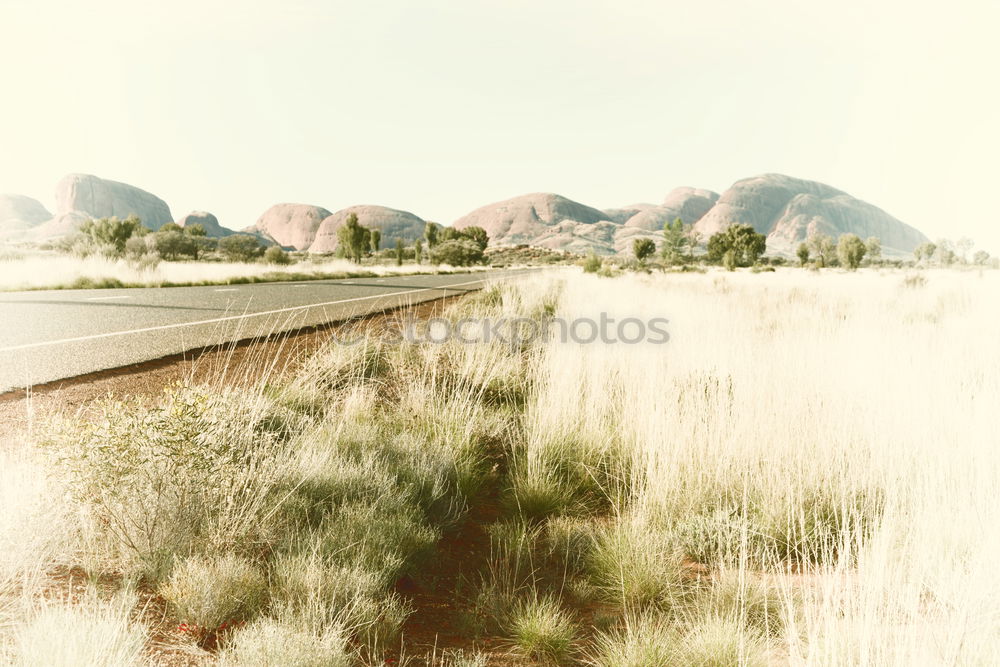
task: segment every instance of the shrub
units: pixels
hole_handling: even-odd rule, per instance
[[[261,254],[262,248],[257,238],[248,234],[234,234],[218,240],[218,249],[227,260],[232,261],[238,261],[247,262],[252,261]]]
[[[584,272],[589,273],[595,273],[599,271],[603,265],[603,261],[593,251],[583,260],[582,265]]]
[[[159,593],[170,605],[176,617],[185,624],[190,632],[201,640],[212,637],[232,626],[252,619],[261,612],[267,601],[267,579],[264,574],[247,560],[229,555],[211,557],[195,557],[182,562],[159,589]]]
[[[539,599],[535,598],[523,601],[515,605],[510,618],[508,631],[515,649],[526,657],[547,663],[562,664],[567,663],[574,653],[574,643],[578,634],[578,628],[572,619],[559,605],[554,598],[548,597]]]
[[[317,633],[305,631],[273,619],[261,619],[239,630],[219,655],[219,667],[349,667],[355,663],[349,650],[346,634],[338,626],[328,626]]]
[[[431,248],[430,252],[431,262],[437,264],[444,264],[454,266],[466,266],[481,263],[483,259],[483,250],[476,242],[466,239],[455,239],[441,242]]]
[[[647,258],[653,255],[656,249],[655,244],[651,239],[647,239],[634,239],[633,244],[633,252],[637,261],[641,264],[644,263]]]
[[[115,217],[84,221],[80,227],[80,232],[95,245],[99,247],[109,247],[113,249],[114,253],[119,255],[125,251],[127,242],[130,238],[143,236],[148,230],[142,226],[140,219],[135,216],[131,216],[124,220],[120,220]]]
[[[197,259],[200,248],[196,239],[180,231],[160,231],[151,235],[154,249],[163,259],[174,260],[184,257]]]
[[[175,555],[185,555],[222,546],[251,550],[259,546],[270,490],[277,479],[273,458],[279,436],[269,430],[267,410],[234,392],[211,397],[193,389],[168,390],[159,406],[149,409],[136,402],[98,402],[94,419],[68,422],[41,445],[58,470],[69,501],[85,520],[79,529],[88,532],[88,548],[99,549],[108,566],[128,574],[141,574],[154,582],[167,572]]]
[[[286,265],[291,264],[291,259],[288,253],[278,246],[270,246],[264,251],[263,258],[266,263],[278,265]]]

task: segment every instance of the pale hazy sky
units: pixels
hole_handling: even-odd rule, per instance
[[[660,199],[676,185],[723,189],[739,178],[772,171],[823,181],[876,204],[933,237],[966,235],[1000,254],[1000,217],[994,209],[1000,148],[1000,1],[845,0],[824,2],[801,0],[616,0],[436,0],[274,1],[0,0],[0,192],[27,194],[52,207],[54,183],[67,172],[84,172],[131,183],[165,198],[177,218],[195,208],[213,212],[229,228],[247,227],[269,205],[285,201],[319,204],[333,210],[359,203],[383,203],[447,224],[477,206],[526,192],[552,191],[600,208]]]

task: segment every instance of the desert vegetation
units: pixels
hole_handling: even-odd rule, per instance
[[[180,659],[192,664],[249,665],[707,665],[994,664],[1000,633],[994,565],[1000,555],[1000,465],[993,431],[1000,386],[996,273],[933,272],[913,282],[894,272],[813,273],[783,270],[765,276],[748,273],[623,273],[613,280],[571,270],[493,286],[450,305],[445,319],[519,317],[538,322],[667,317],[671,334],[666,344],[583,344],[550,337],[424,343],[370,336],[351,346],[332,343],[307,359],[292,378],[238,389],[220,385],[170,387],[154,404],[111,398],[33,426],[30,441],[3,450],[0,537],[0,655],[14,664],[151,664]]]

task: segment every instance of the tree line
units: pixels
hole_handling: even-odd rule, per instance
[[[751,225],[735,224],[709,237],[703,254],[697,254],[702,237],[694,227],[678,218],[664,224],[659,255],[664,266],[673,266],[700,263],[721,265],[731,271],[739,267],[755,267],[761,261],[767,248],[765,235],[758,233]],[[873,236],[863,240],[853,232],[840,235],[836,241],[827,234],[813,233],[797,247],[796,253],[800,266],[818,268],[839,266],[854,271],[863,264],[880,265],[883,260],[881,239]],[[964,238],[954,243],[946,239],[933,243],[923,243],[913,251],[916,264],[946,266],[966,264],[1000,267],[1000,262],[982,249],[969,256],[974,244],[970,239]],[[641,267],[657,253],[656,244],[652,238],[633,239],[633,254]],[[773,264],[783,264],[785,259],[776,256],[769,261]]]

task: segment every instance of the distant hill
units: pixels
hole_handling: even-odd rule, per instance
[[[824,184],[777,174],[768,174],[738,181],[722,194],[718,202],[695,225],[704,238],[733,224],[748,224],[767,237],[768,253],[780,252],[788,254],[813,233],[827,234],[835,239],[845,233],[854,233],[864,239],[873,236],[881,239],[883,250],[889,254],[909,254],[917,245],[928,240],[920,231],[903,223],[877,207]]]
[[[12,240],[22,237],[33,229],[52,218],[52,214],[37,200],[22,195],[4,194],[0,196],[0,240]]]
[[[766,174],[738,181],[721,195],[709,190],[684,187],[672,189],[662,204],[635,204],[601,211],[552,193],[529,194],[484,206],[454,221],[454,227],[480,226],[487,230],[492,244],[499,246],[529,245],[553,249],[604,254],[631,253],[632,242],[637,238],[650,238],[659,243],[664,223],[680,218],[700,232],[702,241],[734,224],[749,224],[768,238],[768,254],[792,255],[799,244],[814,233],[824,233],[836,238],[845,233],[853,233],[863,238],[878,236],[887,255],[906,255],[927,239],[922,233],[874,206],[827,185],[776,174]]]
[[[453,227],[479,226],[486,230],[492,247],[528,246],[575,253],[630,254],[634,239],[647,238],[660,242],[664,224],[677,218],[695,226],[703,241],[732,224],[748,224],[767,236],[768,254],[793,255],[797,245],[816,232],[836,238],[844,233],[879,237],[888,256],[908,254],[927,237],[877,207],[827,185],[778,174],[767,174],[738,181],[721,194],[703,189],[681,186],[670,191],[661,204],[643,203],[601,210],[553,193],[532,193],[482,206],[454,221]],[[0,240],[14,241],[51,239],[73,233],[88,218],[137,215],[148,228],[155,229],[174,219],[166,202],[143,189],[85,174],[72,174],[61,180],[56,189],[57,212],[53,217],[38,201],[19,195],[0,195]],[[389,247],[398,237],[409,243],[422,236],[425,220],[414,213],[376,205],[357,205],[334,212],[312,204],[280,203],[269,208],[244,232],[256,234],[261,240],[297,250],[321,253],[335,251],[337,230],[352,212],[362,225],[382,231],[383,247]],[[201,223],[211,237],[234,234],[209,213],[194,212],[177,221],[182,225]]]

